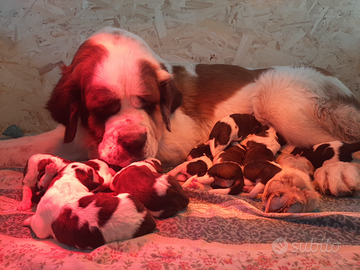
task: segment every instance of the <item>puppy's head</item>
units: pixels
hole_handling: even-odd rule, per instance
[[[140,38],[128,32],[112,28],[106,28],[91,37],[82,44],[76,54],[70,66],[64,66],[62,77],[56,86],[48,103],[47,107],[54,119],[66,127],[65,138],[65,143],[73,141],[79,128],[85,128],[95,140],[100,158],[113,165],[126,166],[135,161],[156,156],[158,143],[165,129],[170,130],[170,115],[181,105],[182,96],[162,62]]]

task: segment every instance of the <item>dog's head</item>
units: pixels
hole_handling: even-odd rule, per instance
[[[73,59],[71,65],[63,67],[62,77],[56,86],[47,104],[47,108],[54,119],[66,127],[64,142],[68,143],[74,140],[79,127],[86,129],[95,140],[98,152],[100,158],[111,164],[122,166],[126,166],[132,162],[155,156],[158,148],[158,143],[165,129],[170,130],[170,116],[182,103],[182,94],[176,87],[171,75],[160,58],[156,56],[143,40],[129,32],[108,27],[93,35],[81,45]]]

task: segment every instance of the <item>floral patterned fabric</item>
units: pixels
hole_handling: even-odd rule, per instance
[[[242,194],[238,196],[219,195],[188,189],[191,200],[187,210],[171,218],[157,220],[157,227],[153,233],[126,241],[111,243],[90,251],[81,250],[60,244],[54,239],[38,240],[30,228],[22,226],[22,222],[35,211],[17,211],[16,207],[21,199],[21,183],[22,175],[19,171],[4,170],[0,172],[0,269],[170,269],[360,269],[360,198],[339,198],[322,197],[318,211],[313,213],[299,214],[264,214],[260,198],[253,200]]]

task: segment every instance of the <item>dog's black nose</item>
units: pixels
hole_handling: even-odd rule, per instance
[[[147,133],[128,133],[128,134],[121,136],[118,139],[119,144],[124,148],[130,151],[133,150],[138,150],[143,148],[146,142],[147,138]]]

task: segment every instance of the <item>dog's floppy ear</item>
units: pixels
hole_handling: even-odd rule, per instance
[[[160,107],[163,119],[164,122],[168,131],[172,131],[170,129],[170,117],[173,112],[182,104],[183,97],[181,92],[180,92],[176,86],[175,82],[170,78],[168,79],[160,82],[159,86],[160,90]]]
[[[81,101],[81,96],[80,85],[77,84],[75,80],[71,79],[72,75],[71,66],[63,66],[62,71],[62,76],[60,80],[55,87],[48,102],[47,101],[46,109],[49,110],[53,119],[62,124],[66,127],[64,139],[64,143],[68,143],[74,140],[77,129],[77,126],[79,114],[79,105]]]

